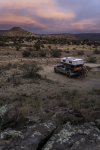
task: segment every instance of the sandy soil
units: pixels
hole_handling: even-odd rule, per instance
[[[91,119],[99,118],[100,114],[100,64],[85,64],[91,68],[92,68],[88,73],[87,77],[82,79],[78,78],[68,78],[67,76],[60,74],[54,73],[54,65],[58,63],[60,59],[50,58],[23,58],[19,52],[14,53],[15,51],[8,56],[6,50],[6,55],[4,55],[4,51],[2,51],[0,55],[0,106],[10,103],[12,103],[16,101],[20,103],[21,109],[26,115],[38,116],[41,118],[48,118],[52,116],[60,109],[67,108],[71,108],[79,110],[83,115],[87,117],[88,120],[93,120]],[[33,62],[35,62],[43,67],[43,70],[40,71],[41,76],[42,74],[42,79],[23,78],[21,70],[22,71],[20,67],[22,64],[26,64],[30,66]]]
[[[88,72],[88,73],[87,77],[83,79],[77,78],[69,78],[65,75],[59,74],[60,73],[55,73],[53,68],[55,67],[52,65],[48,66],[44,66],[42,71],[40,73],[45,77],[51,80],[60,83],[58,84],[63,84],[63,85],[68,87],[72,89],[76,89],[75,88],[79,90],[87,91],[92,89],[93,88],[99,88],[100,90],[100,72],[98,66],[99,68],[100,64],[86,64],[86,66],[88,66],[92,68],[91,72]]]

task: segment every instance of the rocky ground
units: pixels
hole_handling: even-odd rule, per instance
[[[13,77],[13,70],[11,65],[10,71],[7,67],[3,78],[1,75],[1,83],[0,102],[1,106],[0,111],[0,150],[22,150],[20,149],[27,150],[99,150],[100,148],[100,105],[99,101],[100,97],[100,93],[99,72],[98,66],[94,67],[93,68],[85,79],[74,78],[70,79],[65,76],[58,74],[53,73],[53,65],[49,66],[44,66],[42,71],[40,71],[42,78],[33,80],[34,79],[28,79],[24,78],[17,73]],[[95,75],[96,78],[94,78],[94,73]]]
[[[52,58],[22,58],[19,51],[12,51],[10,56],[7,55],[7,50],[4,56],[4,50],[2,50],[0,57],[0,150],[57,150],[100,150],[100,63],[96,64],[85,64],[88,66],[89,70],[88,74],[86,78],[69,78],[61,74],[56,74],[53,69],[54,65],[59,61],[59,57],[58,59]],[[43,68],[39,72],[39,76],[34,78],[25,76],[28,72],[30,67],[34,62],[39,64]]]
[[[26,120],[26,118],[23,118],[24,123],[23,127],[19,130],[16,126],[15,130],[15,125],[20,123],[22,120],[21,116],[17,110],[18,105],[14,104],[15,105],[6,105],[0,108],[0,125],[1,129],[0,138],[0,150],[19,150],[23,149],[24,150],[99,150],[100,148],[100,119],[96,120],[94,121],[96,122],[91,122],[85,123],[84,117],[82,116],[80,112],[73,110],[68,110],[66,109],[53,116],[52,119],[47,121],[43,122],[40,120],[32,122],[33,121]],[[64,123],[61,125],[59,125],[59,116],[64,117],[71,121],[67,121],[67,123],[62,122]],[[74,119],[78,124],[73,125],[72,120]]]

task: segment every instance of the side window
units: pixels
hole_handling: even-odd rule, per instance
[[[61,68],[65,67],[62,65],[57,66],[60,68]]]
[[[72,64],[72,61],[69,61],[70,64]]]
[[[65,68],[63,65],[60,67]]]

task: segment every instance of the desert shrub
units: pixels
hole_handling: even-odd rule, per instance
[[[33,47],[29,47],[28,49],[30,52],[34,51],[34,48]]]
[[[21,47],[21,45],[17,44],[15,45],[16,51],[19,51]]]
[[[40,76],[38,72],[42,69],[40,66],[35,63],[31,63],[33,64],[24,64],[22,67],[23,71],[23,75],[24,77],[33,78],[39,78]]]
[[[7,65],[0,65],[0,73],[3,72],[3,73],[7,70],[9,70],[13,68],[14,68],[14,69],[18,67],[18,65],[17,64],[13,64],[9,62]]]
[[[92,69],[91,67],[87,66],[86,65],[86,70],[89,71]]]
[[[32,53],[28,50],[24,50],[22,53],[23,57],[29,57],[31,54]]]
[[[76,50],[76,48],[73,48],[73,50]]]
[[[66,50],[65,53],[70,53],[70,51],[68,50]]]
[[[95,58],[97,57],[92,56],[88,57],[87,62],[90,63],[96,63],[97,59]]]
[[[6,46],[5,42],[0,41],[0,46]]]
[[[40,40],[39,39],[36,43],[35,41],[34,47],[36,51],[37,49],[37,51],[41,49],[43,46],[44,45],[42,45]]]
[[[70,94],[75,97],[75,96],[79,95],[79,94],[78,90],[75,89],[71,91]]]
[[[94,52],[94,54],[100,54],[100,50],[95,49]]]
[[[79,55],[84,55],[84,51],[82,50],[81,50],[76,53]]]
[[[48,48],[51,49],[51,45],[49,45]]]
[[[44,50],[40,50],[39,55],[41,57],[46,57],[46,51]]]
[[[57,49],[53,49],[50,51],[51,57],[60,57],[61,55],[61,50]]]
[[[93,88],[91,92],[91,94],[100,95],[100,89],[95,89]]]
[[[33,51],[31,54],[32,57],[39,57],[39,55],[37,51]]]

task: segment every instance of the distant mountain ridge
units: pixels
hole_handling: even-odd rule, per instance
[[[75,38],[76,37],[81,40],[86,40],[84,39],[93,40],[100,40],[100,33],[83,33],[79,34],[75,34]]]
[[[39,34],[41,35],[37,34],[34,34],[31,32],[25,30],[19,27],[14,27],[9,30],[0,30],[0,36],[15,37],[25,37],[36,36],[45,37],[52,38],[50,37],[57,38],[65,38],[71,40],[86,40],[84,39],[93,40],[100,40],[100,33],[86,33],[74,34],[68,33],[54,34]]]
[[[14,37],[25,37],[32,36],[36,35],[34,34],[19,27],[14,27],[9,30],[0,30],[0,36]]]
[[[65,38],[69,40],[77,40],[77,38],[74,34],[68,33],[61,34],[63,33],[59,34],[49,34],[39,35],[43,37],[54,38],[52,37],[57,38],[65,39]]]

